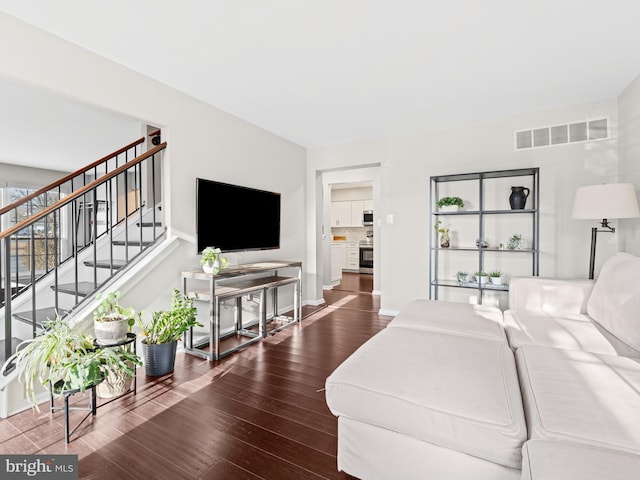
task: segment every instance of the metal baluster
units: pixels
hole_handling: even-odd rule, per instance
[[[157,238],[156,231],[156,206],[157,204],[156,199],[155,176],[155,154],[151,156],[152,184],[152,217],[153,233],[153,237],[154,243]]]
[[[5,317],[5,359],[8,359],[12,353],[12,307],[11,303],[12,292],[10,279],[11,277],[11,250],[10,237],[5,237],[5,270],[5,280],[6,284],[5,297],[5,305],[4,309]]]

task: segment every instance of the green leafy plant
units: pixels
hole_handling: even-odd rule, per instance
[[[502,272],[500,271],[494,271],[489,273],[489,276],[495,278],[500,278],[502,276]]]
[[[462,282],[466,282],[468,279],[468,272],[464,271],[459,271],[456,273],[456,277],[457,281]]]
[[[134,317],[136,313],[134,309],[130,307],[122,307],[119,303],[120,291],[110,292],[104,296],[101,292],[96,296],[96,300],[102,300],[97,309],[93,313],[95,321],[105,322],[118,321],[125,318],[129,319],[129,325],[131,328],[134,324]]]
[[[192,327],[197,326],[202,327],[203,325],[196,320],[197,308],[193,306],[193,299],[181,294],[179,290],[174,289],[171,302],[171,308],[167,310],[153,312],[151,320],[146,323],[141,315],[138,319],[138,325],[142,328],[142,332],[146,339],[146,344],[153,344],[168,343],[181,338],[184,333]]]
[[[449,232],[449,228],[442,226],[442,222],[441,220],[437,220],[434,227],[437,232],[441,234],[445,234]]]
[[[221,254],[222,253],[220,248],[210,247],[206,247],[202,252],[200,261],[201,265],[205,265],[209,262],[214,262],[218,259],[220,265],[220,269],[224,268],[228,265],[228,261],[226,257],[222,257]]]
[[[59,395],[66,390],[76,389],[83,391],[88,387],[99,382],[104,378],[107,367],[123,370],[130,375],[134,373],[131,365],[141,365],[140,359],[134,354],[123,349],[104,348],[96,349],[93,342],[93,337],[72,326],[58,316],[53,320],[44,322],[45,331],[33,338],[26,340],[19,344],[14,355],[8,358],[2,368],[3,375],[16,367],[19,381],[24,384],[27,399],[38,409],[35,389],[38,384],[50,389],[54,395]]]
[[[523,240],[521,234],[513,234],[509,239],[507,246],[508,249],[513,250],[519,249],[522,248],[522,244]]]
[[[489,274],[486,272],[482,271],[479,271],[474,273],[474,275],[477,277],[487,277]]]
[[[457,206],[461,208],[464,207],[464,203],[462,199],[459,197],[443,197],[437,201],[437,206],[440,208],[444,206]]]

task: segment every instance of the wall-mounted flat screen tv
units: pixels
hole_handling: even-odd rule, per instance
[[[277,193],[204,179],[197,178],[196,202],[197,208],[197,249],[199,253],[208,246],[220,248],[224,252],[275,249],[280,248],[281,195]]]

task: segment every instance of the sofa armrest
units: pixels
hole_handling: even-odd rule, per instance
[[[509,309],[521,309],[537,311],[543,311],[549,313],[562,313],[573,314],[586,313],[588,300],[594,285],[594,280],[565,280],[537,277],[514,277],[510,279],[509,290]]]

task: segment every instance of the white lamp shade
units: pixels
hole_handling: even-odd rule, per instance
[[[640,210],[638,206],[637,196],[634,185],[630,183],[619,183],[617,184],[604,184],[579,187],[576,191],[574,203],[573,214],[573,219],[608,219],[631,218],[640,217]]]

